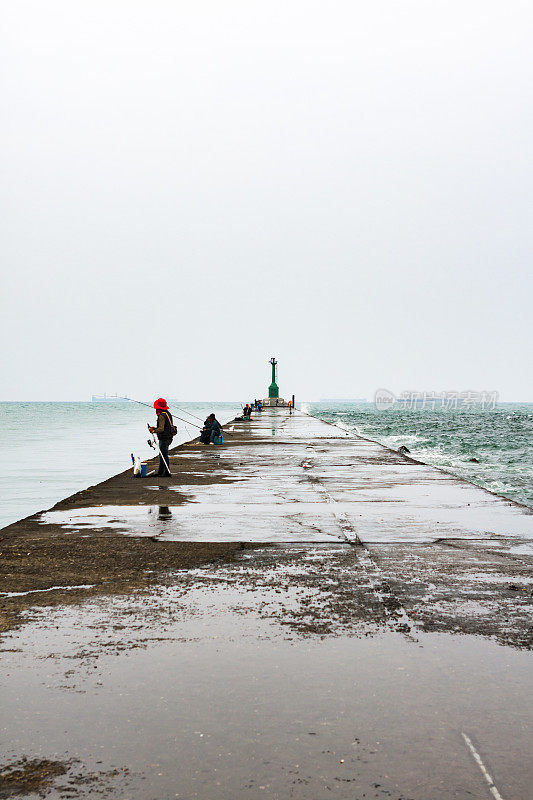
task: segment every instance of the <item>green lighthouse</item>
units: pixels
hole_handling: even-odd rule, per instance
[[[286,404],[284,399],[279,394],[279,388],[277,382],[277,360],[273,357],[269,360],[272,370],[271,383],[268,389],[268,397],[263,400],[263,405],[265,408],[274,407],[284,407]]]
[[[269,398],[279,398],[279,388],[276,382],[276,371],[277,363],[276,358],[272,357],[269,362],[272,366],[272,381],[269,387],[268,394]]]

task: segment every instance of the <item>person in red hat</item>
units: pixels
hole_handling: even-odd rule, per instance
[[[169,469],[169,448],[176,430],[173,422],[172,415],[164,398],[159,398],[154,402],[154,406],[157,417],[157,426],[148,426],[151,433],[157,434],[160,452],[158,476],[171,476]]]

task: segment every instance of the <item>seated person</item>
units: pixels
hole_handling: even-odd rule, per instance
[[[204,426],[201,432],[200,437],[200,442],[204,444],[209,444],[211,440],[211,416],[214,415],[209,415],[204,422]]]
[[[222,432],[220,424],[216,418],[214,413],[211,413],[205,422],[210,421],[210,442],[213,443],[215,438],[222,436]]]

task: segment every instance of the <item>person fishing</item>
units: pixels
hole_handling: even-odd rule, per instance
[[[212,428],[211,419],[211,415],[205,419],[203,428],[200,435],[200,442],[204,444],[209,445],[211,440],[211,426]]]
[[[157,475],[170,477],[171,475],[169,468],[169,447],[172,441],[173,437],[177,432],[173,422],[172,415],[165,399],[159,398],[154,402],[154,406],[157,417],[157,426],[148,426],[150,433],[157,435],[159,443],[159,469]]]
[[[214,443],[214,439],[220,437],[222,434],[221,426],[216,417],[214,413],[211,413],[205,422],[209,421],[210,425],[210,443]]]

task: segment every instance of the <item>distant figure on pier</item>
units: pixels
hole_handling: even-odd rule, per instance
[[[158,476],[171,476],[169,468],[169,447],[176,432],[171,413],[165,399],[159,398],[154,402],[154,406],[157,417],[157,426],[148,426],[150,433],[157,435],[159,443],[159,465]]]
[[[290,401],[288,401],[289,414],[292,414],[292,402]]]
[[[251,409],[248,403],[247,403],[243,410],[243,415],[245,419],[246,420],[250,420],[251,416]]]
[[[257,411],[260,412],[262,411],[262,404],[261,400],[258,400],[257,403]]]

